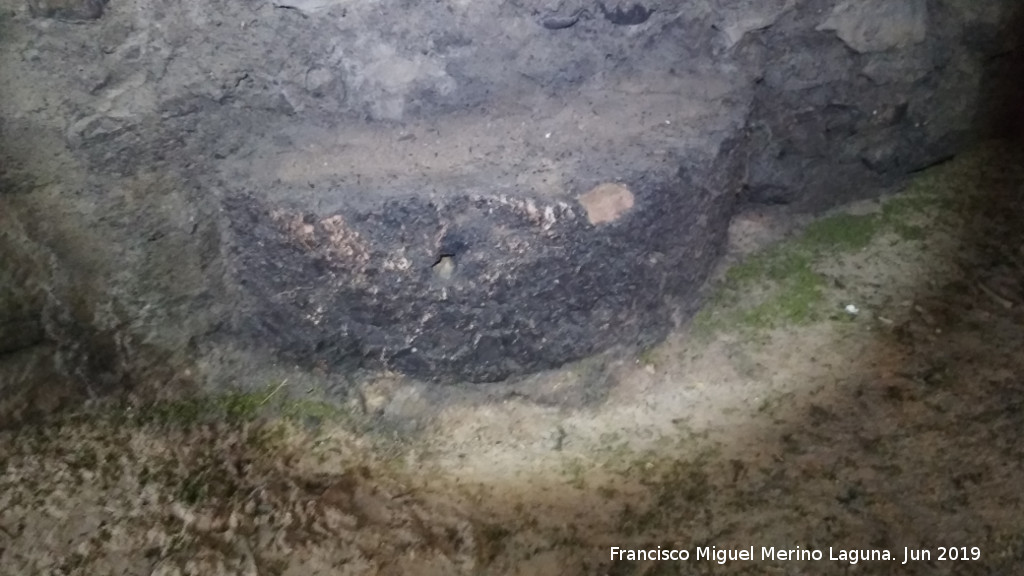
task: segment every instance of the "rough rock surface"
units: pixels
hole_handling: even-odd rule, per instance
[[[34,0],[25,5],[6,3],[0,16],[0,216],[6,224],[0,253],[24,278],[0,287],[0,371],[29,351],[53,359],[54,372],[101,387],[239,371],[224,358],[239,350],[328,372],[381,367],[441,380],[493,380],[553,366],[606,348],[653,341],[692,310],[698,288],[719,254],[731,215],[743,203],[768,203],[812,211],[880,190],[906,174],[942,160],[1013,115],[1019,46],[1013,1],[909,0],[904,2],[816,0],[558,3],[535,0],[412,3],[395,0],[155,1]]]

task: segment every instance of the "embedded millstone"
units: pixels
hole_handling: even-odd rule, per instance
[[[333,365],[361,357],[416,376],[489,380],[551,367],[615,345],[649,342],[663,335],[680,307],[689,301],[715,259],[731,202],[702,190],[678,176],[642,188],[640,205],[614,217],[609,215],[624,208],[622,198],[615,197],[612,206],[597,207],[603,218],[593,225],[580,205],[484,196],[454,196],[429,200],[414,197],[394,198],[375,210],[348,210],[341,214],[291,213],[265,208],[253,197],[236,197],[229,202],[237,261],[236,279],[245,287],[248,304],[238,323],[243,333],[294,358]]]

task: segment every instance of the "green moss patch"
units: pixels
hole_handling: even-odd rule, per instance
[[[969,200],[967,191],[976,189],[989,156],[999,150],[982,149],[921,173],[911,180],[901,193],[884,199],[880,211],[868,214],[837,213],[809,224],[798,237],[755,253],[729,269],[714,288],[707,303],[694,319],[692,329],[693,335],[705,340],[722,331],[755,332],[784,326],[805,324],[821,320],[828,315],[825,307],[828,280],[820,271],[822,261],[865,249],[882,233],[891,233],[901,241],[919,241],[926,238],[935,225],[957,217],[957,207]]]

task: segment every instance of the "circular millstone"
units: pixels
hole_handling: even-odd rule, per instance
[[[246,336],[297,361],[332,366],[352,362],[386,367],[419,377],[487,381],[555,366],[616,345],[642,343],[662,336],[682,305],[686,305],[717,255],[739,183],[728,175],[738,173],[730,141],[702,138],[712,144],[710,154],[687,151],[684,137],[664,156],[638,161],[631,131],[618,129],[637,120],[624,113],[589,131],[587,152],[572,149],[572,139],[545,135],[545,126],[560,125],[534,116],[460,118],[458,130],[439,124],[405,124],[388,134],[378,125],[364,135],[348,129],[341,138],[323,130],[293,129],[287,149],[267,143],[249,174],[262,184],[224,193],[234,274],[242,298],[236,326]],[[468,149],[484,161],[460,163]]]

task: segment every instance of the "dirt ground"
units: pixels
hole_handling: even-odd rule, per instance
[[[811,222],[766,209],[742,214],[733,224],[731,253],[708,291],[708,304],[693,322],[655,349],[605,355],[524,380],[497,402],[492,392],[438,403],[421,385],[390,376],[363,383],[352,404],[339,408],[269,390],[263,393],[137,405],[129,401],[101,404],[37,425],[0,433],[0,574],[138,574],[142,575],[489,574],[1014,574],[1024,563],[1024,231],[1024,166],[1018,151],[994,144],[922,173],[904,190],[879,202],[860,203]],[[612,560],[612,549],[655,549],[688,551],[689,560],[643,561]],[[764,559],[762,547],[821,554],[821,559]],[[729,551],[753,549],[753,558],[728,560]],[[572,408],[544,400],[577,396]],[[903,563],[907,547],[916,558]]]

